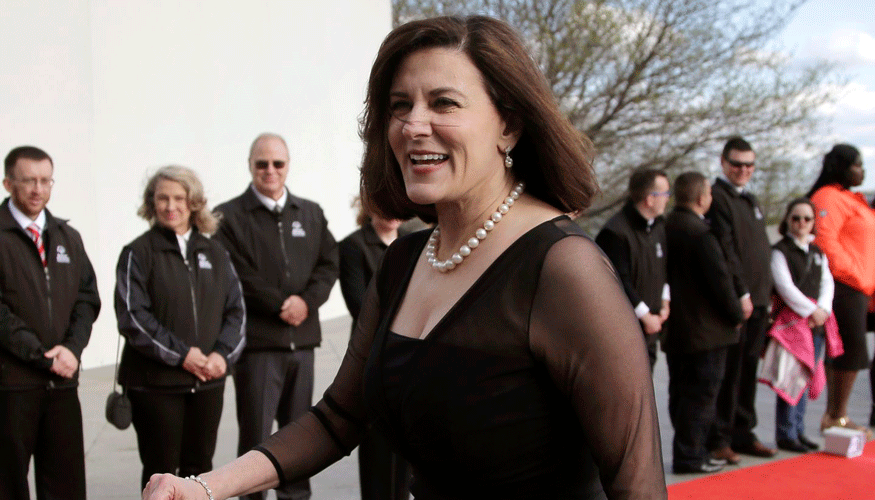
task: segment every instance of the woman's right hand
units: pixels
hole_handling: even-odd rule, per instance
[[[154,474],[150,479],[142,493],[142,500],[208,500],[208,496],[205,489],[201,485],[194,481],[185,479],[169,474]]]
[[[193,374],[202,382],[206,382],[209,378],[205,370],[208,359],[198,347],[191,347],[184,360],[182,367],[187,371]]]

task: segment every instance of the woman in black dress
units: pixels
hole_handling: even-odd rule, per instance
[[[362,205],[360,199],[356,198],[354,205],[359,211],[357,218],[360,228],[339,242],[340,264],[340,273],[339,282],[344,300],[352,318],[353,333],[367,288],[378,268],[386,249],[399,235],[400,220],[383,218],[369,214]],[[409,466],[404,459],[394,452],[381,433],[371,430],[363,436],[358,448],[360,484],[362,500],[407,500],[409,496],[410,473]]]
[[[561,113],[546,82],[516,32],[498,20],[477,16],[413,21],[394,30],[382,44],[371,73],[362,130],[366,145],[362,171],[362,194],[372,212],[388,218],[419,217],[438,226],[397,240],[388,250],[368,294],[338,375],[314,410],[227,466],[188,483],[167,475],[152,479],[143,498],[204,498],[207,486],[219,499],[312,475],[350,451],[370,424],[380,430],[414,469],[411,492],[417,500],[470,498],[537,499],[606,498],[666,498],[657,415],[641,327],[607,259],[566,214],[586,209],[598,189],[591,166],[592,146]]]

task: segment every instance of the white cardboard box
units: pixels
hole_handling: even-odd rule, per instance
[[[823,434],[825,439],[824,451],[831,454],[853,458],[861,455],[866,441],[866,433],[862,431],[839,427],[832,427],[825,430]]]

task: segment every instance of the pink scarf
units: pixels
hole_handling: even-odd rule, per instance
[[[823,359],[815,359],[814,352],[813,334],[806,318],[801,317],[786,305],[781,304],[780,309],[768,334],[797,359],[803,368],[801,372],[805,379],[802,383],[808,386],[810,399],[816,399],[822,391],[826,381]],[[840,355],[844,352],[835,317],[832,312],[825,324],[827,355],[833,358]],[[771,380],[760,378],[761,382],[765,383],[789,403],[795,405],[804,392],[796,396],[789,394]]]

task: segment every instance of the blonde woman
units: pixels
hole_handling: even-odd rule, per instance
[[[115,303],[119,332],[127,339],[119,369],[119,381],[130,398],[140,457],[143,465],[141,486],[145,486],[151,474],[168,472],[184,476],[196,475],[211,469],[223,403],[224,384],[228,369],[238,358],[244,345],[245,311],[240,283],[223,246],[205,236],[216,230],[217,218],[208,210],[202,185],[193,171],[185,167],[169,166],[157,171],[148,182],[138,214],[150,223],[150,229],[122,249],[118,264]]]

